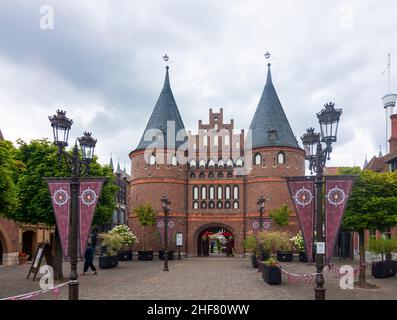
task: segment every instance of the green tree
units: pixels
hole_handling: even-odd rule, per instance
[[[137,207],[133,210],[137,217],[140,224],[140,225],[144,227],[144,232],[142,244],[142,249],[144,252],[147,247],[147,227],[150,226],[154,226],[156,217],[156,212],[148,202]]]
[[[9,141],[0,140],[0,216],[10,217],[18,208],[19,203],[18,198],[18,193],[16,183],[16,172],[20,163],[17,162],[15,158],[15,149],[12,143]]]
[[[289,209],[288,205],[285,204],[278,208],[269,211],[269,216],[276,224],[277,225],[282,228],[287,227],[288,225],[290,213],[290,209]]]
[[[17,185],[20,204],[17,210],[8,215],[11,219],[27,223],[43,223],[50,226],[55,225],[55,219],[47,184],[43,177],[70,177],[70,171],[67,167],[63,159],[59,159],[56,146],[55,146],[46,139],[42,140],[32,140],[30,144],[18,139],[19,148],[16,151],[16,159],[24,164],[24,169],[19,171]],[[94,217],[94,224],[98,224],[106,222],[111,218],[115,205],[114,194],[117,188],[114,184],[114,178],[111,169],[107,166],[103,166],[98,163],[95,156],[90,165],[90,176],[104,176],[109,178],[104,184]],[[55,248],[54,271],[56,279],[62,278],[62,257],[58,233],[56,230]]]
[[[365,261],[365,230],[383,230],[388,227],[391,227],[397,224],[397,172],[378,173],[368,170],[361,171],[356,168],[341,168],[338,174],[347,175],[357,175],[353,189],[348,202],[342,226],[353,231],[358,232],[359,236],[360,267],[359,280],[359,285],[366,286]]]

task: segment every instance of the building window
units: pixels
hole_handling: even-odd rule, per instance
[[[228,172],[227,175],[228,178],[232,178],[233,177],[233,173],[232,172]]]
[[[204,136],[203,137],[203,146],[207,146],[208,144],[208,136],[206,135]]]
[[[207,188],[206,190],[206,186],[202,186],[201,189],[201,199],[204,199],[205,200],[207,196],[206,194]]]
[[[231,188],[230,186],[226,186],[225,189],[225,199],[229,200],[231,196]]]
[[[225,135],[224,139],[225,145],[225,146],[229,146],[230,144],[230,136],[229,135]]]
[[[218,174],[218,178],[223,178],[224,176],[222,172],[219,172]]]
[[[285,164],[285,156],[283,152],[279,152],[277,155],[277,162],[280,164]]]
[[[224,162],[221,158],[218,162],[218,167],[224,167]]]
[[[214,137],[214,144],[212,145],[217,146],[218,146],[218,137],[216,134]]]
[[[277,130],[272,129],[268,131],[268,140],[273,141],[277,139]]]
[[[198,201],[194,201],[193,204],[193,209],[198,209],[199,208],[199,204]]]
[[[125,219],[125,211],[124,209],[120,209],[120,213],[119,222],[121,224],[125,224],[126,220]]]
[[[193,150],[196,150],[197,148],[197,144],[195,143],[193,143]]]
[[[227,167],[233,167],[233,161],[230,159],[228,159],[227,162]]]
[[[193,171],[190,175],[190,178],[195,178],[196,177],[194,172]]]
[[[193,189],[193,199],[197,200],[199,197],[199,188],[198,186],[194,186]]]
[[[238,209],[239,207],[239,202],[238,201],[234,201],[233,203],[233,207],[234,209]]]
[[[204,172],[200,172],[199,177],[200,178],[205,178],[205,176]]]
[[[171,163],[173,166],[177,166],[177,158],[174,154],[171,159]]]
[[[217,203],[217,207],[218,209],[222,209],[223,206],[222,201],[218,201]]]
[[[214,168],[215,167],[215,163],[213,159],[210,159],[208,163],[208,167],[210,168]]]
[[[236,161],[236,166],[238,167],[242,167],[243,165],[243,161],[241,158]]]
[[[217,189],[217,199],[220,200],[222,199],[223,195],[223,190],[222,186],[218,186]]]
[[[230,209],[231,208],[231,204],[230,201],[226,201],[225,204],[225,209]]]
[[[215,199],[215,188],[214,186],[210,186],[209,189],[209,199],[211,199],[211,200]]]
[[[219,124],[215,123],[214,128],[216,130],[218,130],[218,125]]]
[[[154,154],[151,154],[150,156],[149,163],[150,165],[154,165],[156,162],[156,158]]]
[[[203,158],[201,161],[200,159],[199,166],[201,168],[205,168],[206,162]]]
[[[254,160],[254,164],[256,165],[260,165],[262,162],[262,157],[260,153],[256,153],[258,154],[255,154]]]
[[[233,197],[234,199],[238,199],[239,197],[239,188],[236,184],[233,188]]]
[[[240,149],[240,144],[238,141],[235,146],[236,146],[236,149]]]
[[[211,172],[208,174],[208,178],[214,178],[214,174],[215,173]]]
[[[196,166],[196,161],[195,160],[191,160],[190,162],[190,166],[191,168],[195,168]]]
[[[382,231],[382,239],[391,239],[391,229],[392,228],[388,227],[383,230],[385,231]]]
[[[204,201],[201,202],[201,207],[202,209],[206,209],[207,207],[207,203]]]
[[[369,232],[369,238],[372,239],[376,239],[376,230],[375,229],[371,229]]]
[[[215,202],[214,201],[210,201],[209,203],[209,207],[210,209],[214,209],[215,207]]]

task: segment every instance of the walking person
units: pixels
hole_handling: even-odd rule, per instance
[[[93,263],[94,257],[94,250],[91,245],[92,244],[88,244],[86,249],[85,252],[84,258],[85,260],[84,265],[84,269],[82,275],[86,275],[85,274],[88,270],[89,267],[92,270],[94,275],[98,274],[97,273],[96,268]]]

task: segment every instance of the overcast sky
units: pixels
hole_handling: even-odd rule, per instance
[[[58,108],[65,109],[74,122],[71,132],[71,142],[85,130],[91,131],[98,140],[96,151],[102,163],[108,163],[111,154],[130,170],[128,153],[136,148],[162,87],[164,79],[164,62],[161,57],[166,53],[170,56],[170,79],[173,92],[186,128],[196,131],[198,118],[208,122],[208,110],[223,107],[225,120],[234,119],[236,128],[248,128],[260,97],[266,78],[266,62],[263,55],[268,49],[272,54],[272,74],[274,84],[295,135],[300,137],[308,126],[319,127],[315,114],[330,100],[343,109],[338,138],[328,166],[362,165],[366,153],[369,159],[379,151],[379,144],[385,151],[385,113],[380,99],[387,92],[387,77],[381,75],[387,65],[387,53],[394,55],[395,75],[397,71],[397,2],[360,0],[352,1],[263,1],[202,0],[198,1],[109,1],[94,0],[76,1],[29,1],[1,0],[0,5],[0,127],[5,138],[14,141],[18,138],[27,140],[46,137],[53,139],[48,117]],[[54,29],[40,28],[40,20],[47,11],[39,12],[42,5],[50,5],[54,11]],[[397,92],[397,86],[392,77],[392,88]]]

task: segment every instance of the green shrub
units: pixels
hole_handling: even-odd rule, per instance
[[[288,205],[285,204],[279,208],[271,210],[270,209],[269,216],[276,224],[277,225],[282,228],[288,226],[289,218],[290,214],[290,210],[288,206]]]
[[[99,234],[99,236],[102,240],[102,246],[106,246],[108,255],[116,255],[119,250],[123,247],[123,239],[121,235],[114,233],[113,234],[109,233],[103,233]]]
[[[263,231],[259,233],[259,242],[262,246],[263,250],[268,253],[273,254],[277,253],[277,251],[284,251],[282,252],[291,251],[292,249],[292,243],[291,243],[289,234],[285,232],[275,231]]]
[[[257,243],[256,239],[254,235],[251,235],[247,237],[243,240],[243,245],[245,249],[253,253],[257,253],[258,249],[257,247]]]
[[[374,254],[380,254],[382,258],[383,261],[385,257],[390,256],[392,252],[396,252],[397,250],[397,239],[370,239],[368,243],[367,250]]]

